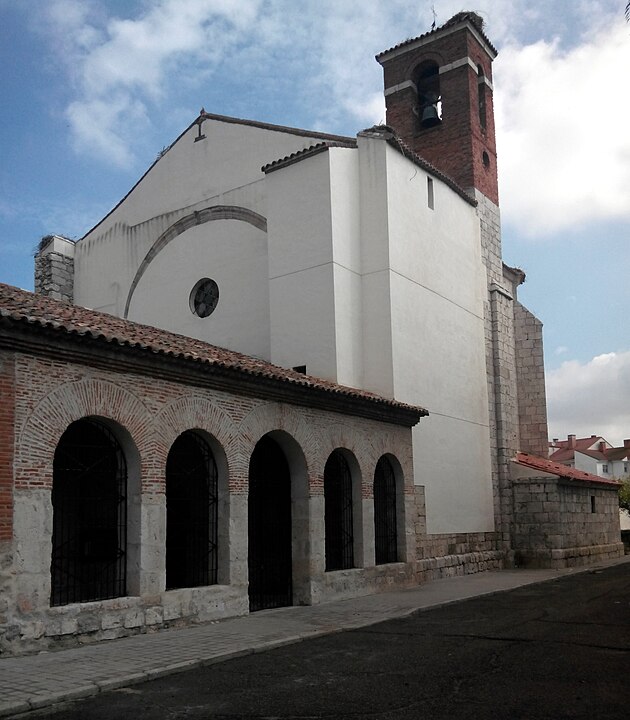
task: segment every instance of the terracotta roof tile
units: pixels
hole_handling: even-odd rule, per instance
[[[530,468],[557,475],[567,480],[589,482],[613,486],[620,485],[617,481],[605,479],[599,476],[569,467],[560,463],[556,462],[533,455],[527,453],[519,452],[514,459],[515,462]]]
[[[269,163],[260,168],[263,173],[268,173],[299,161],[307,157],[323,152],[332,147],[353,148],[357,147],[356,141],[350,139],[346,142],[340,142],[326,141],[315,144]]]
[[[247,355],[212,345],[196,339],[122,319],[111,315],[39,295],[0,283],[0,320],[51,329],[69,336],[87,336],[111,345],[124,346],[206,365],[213,366],[296,386],[314,389],[338,396],[344,396],[403,410],[417,411],[418,417],[428,415],[427,411],[365,391],[338,385],[332,382],[293,371]]]
[[[630,447],[623,447],[609,448],[606,453],[606,457],[609,461],[630,460]]]

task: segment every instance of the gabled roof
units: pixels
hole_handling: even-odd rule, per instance
[[[47,344],[56,339],[88,345],[103,355],[107,350],[123,350],[147,361],[158,356],[184,367],[203,371],[207,376],[213,373],[220,375],[223,384],[229,376],[233,387],[249,388],[246,394],[263,394],[263,386],[291,394],[297,404],[308,404],[304,399],[300,400],[296,392],[319,400],[318,406],[329,405],[331,410],[346,412],[341,406],[346,402],[348,414],[362,415],[361,406],[371,417],[375,413],[391,414],[391,422],[402,421],[397,424],[414,424],[429,413],[422,408],[412,406],[365,391],[338,385],[332,382],[293,371],[250,356],[206,343],[202,341],[39,295],[0,283],[0,346],[23,346],[13,337],[21,332],[45,334]]]
[[[207,120],[240,125],[293,135],[321,140],[325,143],[339,143],[340,146],[344,146],[348,143],[356,143],[355,139],[351,137],[281,125],[209,113],[202,108],[198,117],[184,129],[176,139],[168,146],[162,150],[141,176],[115,206],[82,236],[79,241],[91,233],[124,202],[165,155],[195,126],[201,127],[203,123]]]
[[[610,486],[617,486],[620,484],[616,481],[603,478],[599,476],[576,469],[556,462],[523,452],[518,452],[513,461],[519,464],[532,469],[559,476],[560,478],[572,481],[579,481],[600,484]]]
[[[575,452],[585,455],[593,459],[605,462],[607,457],[607,453],[602,452],[599,450],[575,450]]]
[[[622,446],[623,447],[609,448],[606,452],[606,458],[610,461],[617,461],[630,460],[630,447]]]
[[[574,447],[570,447],[570,440],[564,440],[555,442],[556,450],[550,455],[549,459],[561,463],[573,460],[575,451],[584,452],[590,450],[593,445],[598,445],[599,442],[606,442],[603,437],[593,435],[587,438],[576,438],[574,442]]]

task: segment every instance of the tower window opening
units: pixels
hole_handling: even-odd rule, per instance
[[[427,190],[428,206],[432,211],[434,208],[434,190],[433,179],[427,176]]]
[[[433,62],[428,62],[421,65],[417,70],[415,75],[418,98],[417,113],[419,119],[420,127],[423,129],[431,128],[441,123],[442,119],[442,102],[440,90],[439,72],[439,68],[437,64]]]
[[[485,131],[487,122],[486,113],[486,87],[484,71],[480,64],[477,66],[478,78],[478,111],[481,128]]]

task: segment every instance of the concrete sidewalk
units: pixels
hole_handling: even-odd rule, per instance
[[[590,572],[630,560],[630,556],[621,559],[568,570],[507,570],[438,580],[411,589],[312,606],[293,607],[264,611],[241,617],[208,624],[135,636],[71,649],[16,658],[0,659],[0,718],[134,684],[184,670],[322,635],[353,629],[404,616],[422,610],[582,572]]]

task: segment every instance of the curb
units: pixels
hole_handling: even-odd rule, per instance
[[[429,603],[423,606],[391,611],[385,616],[354,622],[346,626],[340,625],[328,625],[324,628],[309,630],[285,637],[254,643],[249,647],[172,663],[112,679],[93,682],[67,691],[56,693],[41,693],[26,700],[0,702],[0,718],[19,718],[38,717],[35,712],[44,708],[93,696],[100,693],[127,687],[194,669],[212,665],[252,654],[256,654],[320,637],[358,630],[392,620],[409,617],[431,610],[468,601],[477,598],[494,596],[529,586],[542,584],[556,581],[579,574],[600,572],[609,567],[630,562],[630,555],[594,565],[571,568],[555,576],[537,579],[533,578],[514,586],[477,592],[461,597]]]

